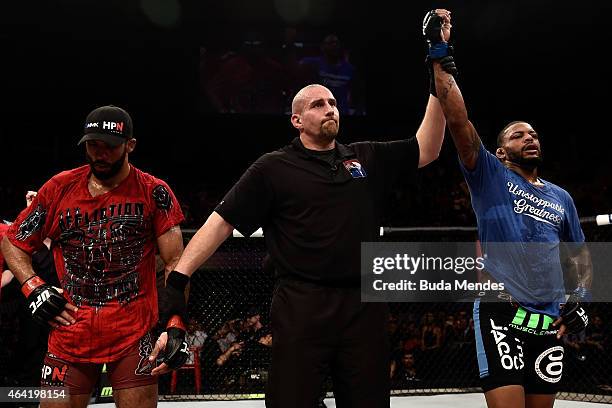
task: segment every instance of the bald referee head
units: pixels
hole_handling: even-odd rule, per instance
[[[336,100],[330,89],[318,84],[312,84],[301,89],[295,96],[292,103],[292,110],[291,121],[293,126],[299,130],[301,138],[318,145],[324,144],[332,144],[338,134],[339,126],[339,113]]]

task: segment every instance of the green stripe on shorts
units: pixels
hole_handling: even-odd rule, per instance
[[[527,325],[528,328],[537,328],[540,318],[540,314],[536,313],[532,313],[530,317],[529,321]]]
[[[522,325],[525,319],[526,315],[526,310],[521,307],[519,307],[512,322],[512,324],[518,325],[518,326]]]
[[[547,331],[550,325],[554,320],[553,318],[547,315],[543,315],[543,318],[542,329]]]

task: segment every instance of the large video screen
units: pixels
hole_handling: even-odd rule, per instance
[[[365,90],[362,72],[361,59],[363,53],[358,44],[349,46],[341,34],[321,29],[308,29],[292,27],[258,27],[254,29],[228,31],[200,45],[200,108],[202,112],[229,114],[266,114],[275,115],[290,114],[292,98],[303,86],[314,83],[322,84],[330,89],[336,98],[341,115],[366,115]]]

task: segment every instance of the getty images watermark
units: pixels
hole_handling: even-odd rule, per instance
[[[571,259],[583,244],[576,245],[561,243],[488,243],[480,247],[474,242],[373,242],[361,244],[361,284],[362,302],[451,302],[472,301],[477,297],[508,299],[507,293],[520,302],[532,303],[564,301],[566,293],[572,289],[571,284],[576,265]],[[612,274],[606,271],[612,263],[612,244],[606,242],[585,244],[592,258],[594,281],[594,301],[612,301]]]
[[[402,271],[413,276],[420,272],[423,273],[436,271],[453,272],[457,275],[463,275],[465,272],[484,269],[484,257],[475,257],[427,256],[423,253],[417,256],[405,253],[387,257],[375,257],[372,261],[372,271],[376,276],[391,271]],[[378,291],[391,290],[404,290],[413,291],[418,289],[422,291],[474,290],[504,289],[504,283],[478,282],[471,282],[466,279],[444,279],[433,281],[426,279],[413,280],[409,279],[401,279],[397,281],[386,282],[383,278],[373,280],[373,288]]]

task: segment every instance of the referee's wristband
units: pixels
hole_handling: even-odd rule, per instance
[[[180,291],[184,291],[190,279],[188,276],[177,271],[171,271],[166,281],[166,286],[172,287]]]

